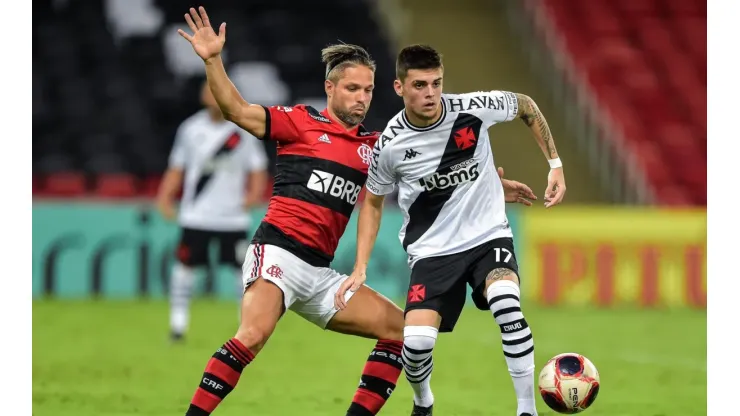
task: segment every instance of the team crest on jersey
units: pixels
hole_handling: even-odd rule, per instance
[[[454,133],[454,139],[458,148],[462,150],[468,149],[476,143],[477,139],[474,131],[472,127],[468,126],[461,129]]]
[[[373,159],[373,152],[372,148],[368,145],[364,143],[358,148],[358,154],[366,165],[370,165]]]

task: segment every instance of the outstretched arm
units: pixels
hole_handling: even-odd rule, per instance
[[[535,102],[529,96],[522,94],[516,94],[518,105],[517,117],[521,119],[529,127],[541,149],[547,158],[551,168],[548,178],[548,184],[545,194],[545,207],[550,207],[558,204],[562,201],[566,189],[565,185],[563,169],[549,126],[545,118]]]
[[[345,280],[335,296],[335,306],[340,310],[346,307],[345,293],[349,290],[353,291],[357,291],[362,284],[366,281],[366,272],[372,250],[374,246],[380,226],[385,195],[376,195],[371,192],[367,192],[361,207],[358,219],[358,229],[356,255],[356,259],[353,272],[349,278]]]
[[[383,195],[376,195],[370,192],[366,192],[366,195],[359,213],[358,222],[358,230],[356,256],[354,268],[364,274],[367,268],[371,253],[375,243],[380,226],[385,196]]]
[[[266,115],[265,110],[262,106],[248,103],[241,95],[228,77],[221,58],[221,52],[225,43],[226,29],[226,24],[222,22],[217,35],[211,26],[207,13],[202,6],[197,12],[194,8],[190,8],[190,13],[185,15],[185,19],[193,34],[191,35],[182,30],[178,30],[179,34],[190,42],[195,52],[204,60],[208,84],[225,118],[233,122],[251,134],[259,138],[263,138],[266,130]]]

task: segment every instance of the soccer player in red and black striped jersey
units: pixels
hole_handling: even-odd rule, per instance
[[[273,332],[284,311],[289,309],[321,328],[378,340],[364,368],[359,387],[346,415],[363,416],[377,414],[392,392],[403,367],[401,359],[404,320],[402,310],[380,294],[364,285],[346,292],[343,301],[346,306],[340,311],[334,307],[335,294],[346,278],[329,267],[365,181],[378,133],[366,131],[361,125],[372,99],[375,65],[367,52],[358,46],[344,44],[327,47],[321,52],[326,68],[327,107],[323,112],[304,105],[266,107],[248,103],[242,98],[227,76],[220,56],[225,40],[225,23],[220,26],[218,35],[212,28],[203,7],[197,11],[191,8],[185,18],[193,34],[179,31],[205,63],[208,82],[215,98],[225,117],[259,139],[278,141],[277,170],[273,193],[266,215],[254,236],[242,268],[245,291],[242,302],[240,326],[235,336],[224,344],[210,359],[186,415],[194,416],[209,415],[236,385],[244,368],[255,358]]]

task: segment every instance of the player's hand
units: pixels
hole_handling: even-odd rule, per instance
[[[504,179],[504,171],[502,167],[498,167],[497,171],[502,183],[504,191],[505,202],[512,203],[520,203],[526,206],[531,206],[532,204],[531,200],[536,200],[537,198],[529,186],[516,181]]]
[[[207,13],[202,5],[197,12],[194,8],[190,8],[189,13],[184,15],[186,21],[193,34],[191,35],[178,28],[178,33],[184,38],[190,42],[197,55],[203,59],[204,61],[217,56],[221,53],[225,42],[226,30],[226,23],[222,23],[218,34],[212,29]]]
[[[545,207],[549,208],[562,202],[566,189],[564,177],[563,168],[559,167],[560,168],[551,169],[548,175],[548,184],[545,193]]]
[[[161,202],[157,204],[157,207],[160,213],[165,219],[170,221],[175,219],[176,213],[176,211],[173,205],[174,204]]]
[[[334,302],[336,309],[341,310],[346,307],[345,295],[348,290],[355,292],[366,282],[366,272],[363,270],[354,269],[352,273],[342,284],[335,295],[335,299]]]

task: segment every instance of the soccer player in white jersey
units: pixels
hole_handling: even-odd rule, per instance
[[[188,118],[179,126],[169,160],[169,166],[159,190],[157,201],[159,210],[166,219],[175,219],[174,199],[180,188],[184,184],[178,222],[181,228],[181,234],[170,281],[170,331],[173,340],[182,340],[189,324],[189,305],[194,283],[196,269],[208,265],[210,245],[218,245],[218,264],[228,266],[234,270],[234,287],[238,296],[242,295],[242,275],[241,268],[248,244],[246,239],[250,222],[248,211],[261,201],[267,179],[266,171],[268,160],[262,144],[254,137],[233,123],[224,118],[206,82],[201,91],[201,101],[204,108]]]
[[[356,290],[366,279],[366,269],[380,222],[384,197],[398,187],[398,202],[405,218],[399,237],[408,255],[408,261],[412,270],[405,312],[403,359],[405,371],[414,391],[415,415],[431,415],[434,399],[429,382],[433,367],[432,352],[438,333],[452,331],[464,305],[467,285],[471,285],[473,302],[481,310],[490,309],[502,335],[503,351],[516,392],[518,416],[536,416],[534,378],[534,345],[531,332],[520,307],[519,277],[512,232],[506,216],[504,191],[495,167],[487,130],[492,125],[520,118],[529,127],[551,166],[544,204],[549,208],[561,202],[565,191],[563,170],[547,122],[532,99],[525,95],[500,91],[484,91],[462,94],[442,94],[443,67],[440,55],[433,48],[423,45],[413,45],[403,49],[397,57],[395,90],[404,100],[405,109],[391,119],[374,149],[374,157],[366,184],[367,194],[359,215],[357,253],[354,272],[342,287],[336,301],[339,308],[343,307],[341,294],[346,290]]]

